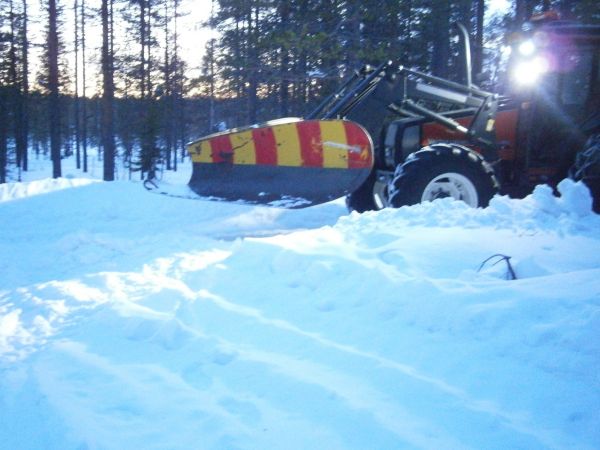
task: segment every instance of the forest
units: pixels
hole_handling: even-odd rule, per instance
[[[492,8],[498,1],[469,0],[69,0],[0,0],[0,183],[19,180],[33,155],[52,159],[53,177],[61,177],[61,160],[66,157],[76,157],[77,168],[87,172],[90,155],[103,161],[103,179],[114,180],[116,167],[125,167],[127,177],[143,179],[158,170],[175,170],[185,157],[185,142],[224,127],[239,126],[281,117],[305,115],[349,74],[364,64],[396,59],[406,66],[456,80],[461,75],[457,62],[458,46],[451,27],[457,21],[467,26],[472,38],[473,77],[489,89],[502,89],[502,48],[506,35],[520,28],[532,14],[556,9],[566,19],[592,23],[600,23],[600,3],[596,0],[515,0],[500,12]],[[197,7],[209,11],[200,26],[215,32],[205,45],[201,66],[194,67],[182,52],[182,17]],[[32,41],[33,29],[40,30],[40,40]]]

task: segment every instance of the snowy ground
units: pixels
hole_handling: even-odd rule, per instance
[[[474,210],[449,200],[376,213],[347,214],[342,200],[298,211],[171,198],[147,193],[138,182],[103,183],[80,179],[76,171],[66,170],[67,178],[0,185],[0,449],[287,449],[600,449],[600,216],[590,213],[590,198],[582,185],[564,182],[560,199],[542,187],[521,202],[497,197],[486,210]],[[498,253],[509,255],[518,279],[509,281],[506,263],[493,260],[478,271],[481,262]]]

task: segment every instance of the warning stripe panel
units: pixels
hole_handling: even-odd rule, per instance
[[[310,120],[242,130],[207,138],[189,145],[188,149],[194,163],[228,163],[238,165],[262,165],[273,166],[354,169],[370,168],[372,164],[372,144],[370,138],[364,129],[355,123],[339,120]]]
[[[344,123],[340,121],[326,121],[320,122],[323,151],[323,167],[330,168],[348,168],[348,161],[349,147],[347,143],[347,139],[345,130]]]
[[[280,125],[272,127],[277,145],[277,157],[278,165],[296,167],[302,166],[302,156],[297,126],[288,124]]]
[[[372,158],[371,143],[369,137],[365,131],[356,124],[349,122],[344,122],[344,126],[346,134],[347,143],[349,147],[348,160],[348,167],[352,169],[364,168],[371,167],[373,163]]]
[[[256,165],[256,149],[251,130],[246,130],[231,135],[231,141],[233,153],[233,163],[243,165]]]
[[[233,157],[233,152],[231,140],[229,135],[223,135],[212,138],[210,141],[211,150],[212,162],[216,163],[231,162]]]
[[[317,121],[305,121],[296,123],[298,131],[302,156],[302,166],[307,167],[323,167],[323,152],[320,123]]]
[[[277,147],[275,138],[272,127],[265,127],[265,128],[252,129],[252,136],[254,141],[256,152],[256,164],[261,165],[277,165]]]
[[[208,140],[204,140],[188,145],[188,151],[191,156],[192,162],[197,163],[212,163],[210,144]]]

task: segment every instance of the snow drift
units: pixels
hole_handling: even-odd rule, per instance
[[[146,193],[137,183],[91,183],[66,180],[7,186],[0,196],[0,443],[2,449],[520,449],[599,449],[600,443],[600,216],[591,213],[591,200],[585,186],[567,181],[560,184],[561,198],[542,186],[524,200],[495,197],[488,208],[475,210],[448,199],[397,210],[348,215],[341,201],[299,211],[169,198]],[[510,281],[505,260],[483,261],[495,254],[507,255],[518,279]]]

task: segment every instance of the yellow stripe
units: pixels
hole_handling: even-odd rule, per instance
[[[195,142],[188,144],[186,148],[193,162],[195,159],[197,159],[198,155],[200,152],[200,143],[198,142]]]
[[[255,146],[252,135],[252,130],[246,130],[231,135],[230,138],[234,155],[233,162],[234,164],[247,165],[256,165],[256,155]]]
[[[274,136],[277,146],[277,161],[279,166],[291,166],[298,167],[302,165],[302,159],[299,139],[296,124],[286,124],[273,127]]]
[[[323,167],[330,168],[348,168],[348,150],[345,130],[343,122],[339,121],[321,121],[320,124],[323,149]]]
[[[188,145],[187,149],[191,156],[192,162],[197,163],[212,163],[211,149],[210,145],[209,140],[203,140],[201,141],[197,141]]]

